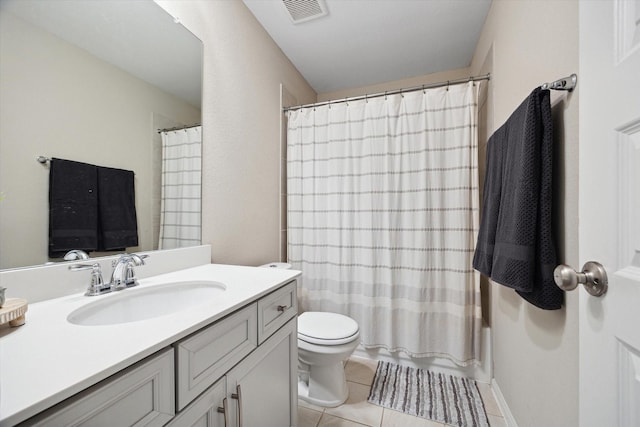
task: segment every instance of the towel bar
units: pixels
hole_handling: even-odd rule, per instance
[[[577,74],[571,74],[570,76],[562,78],[550,83],[544,83],[541,87],[541,89],[561,90],[572,91],[575,87],[577,83]]]

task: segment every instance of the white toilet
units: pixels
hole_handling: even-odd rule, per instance
[[[298,332],[297,336],[298,352],[298,397],[303,400],[316,405],[326,407],[333,407],[338,406],[345,402],[349,394],[344,369],[344,363],[351,355],[359,343],[359,327],[357,322],[350,317],[335,313],[325,312],[305,312],[298,316]],[[289,269],[292,265],[285,263],[269,263],[261,267],[282,268]]]
[[[340,314],[327,312],[305,312],[298,317],[298,397],[303,400],[316,405],[326,407],[333,407],[341,405],[348,398],[348,389],[344,369],[344,361],[348,359],[359,343],[359,328],[357,322],[351,318]]]

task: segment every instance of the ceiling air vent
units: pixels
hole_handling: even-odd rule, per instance
[[[323,0],[282,0],[289,13],[293,23],[296,24],[319,18],[328,14],[326,5]]]

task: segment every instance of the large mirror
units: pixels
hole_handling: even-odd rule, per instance
[[[162,144],[158,129],[188,126],[201,123],[202,43],[152,0],[125,1],[117,0],[86,1],[78,0],[0,0],[0,270],[55,261],[48,258],[48,220],[49,164],[35,161],[38,156],[58,158],[134,171],[139,246],[127,251],[157,250],[160,215]]]

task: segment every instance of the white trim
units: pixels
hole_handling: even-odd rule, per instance
[[[491,383],[491,387],[495,397],[497,403],[500,408],[501,412],[508,427],[517,427],[517,424],[513,415],[510,410],[502,393],[495,378],[492,378]]]

